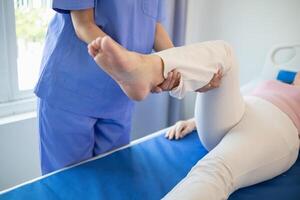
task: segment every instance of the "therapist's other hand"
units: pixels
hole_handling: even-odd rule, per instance
[[[166,138],[170,140],[175,139],[177,140],[182,138],[196,129],[196,126],[194,118],[191,119],[183,121],[179,121],[169,129],[165,135]]]
[[[180,81],[181,75],[178,71],[174,70],[173,70],[168,73],[168,77],[162,83],[151,90],[152,93],[159,93],[165,91],[169,91],[173,89],[179,85]]]
[[[215,74],[214,75],[212,79],[208,84],[201,88],[195,91],[198,92],[202,92],[200,93],[206,92],[210,90],[218,88],[220,86],[222,77],[223,77],[221,70],[217,70],[219,71]]]

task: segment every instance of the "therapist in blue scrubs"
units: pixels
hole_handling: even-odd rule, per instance
[[[161,24],[163,7],[162,0],[53,0],[53,9],[57,12],[49,26],[42,60],[40,77],[36,87],[35,92],[39,99],[38,113],[39,121],[41,168],[44,174],[87,159],[129,143],[130,139],[129,135],[134,104],[122,91],[113,79],[98,67],[87,51],[87,44],[96,38],[107,34],[128,50],[134,51],[145,54],[151,53],[153,49],[157,51],[173,47],[171,40]],[[155,91],[169,90],[177,85],[181,75],[174,71]]]

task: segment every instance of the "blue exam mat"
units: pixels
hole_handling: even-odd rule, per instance
[[[29,200],[66,199],[98,199],[111,200],[109,199],[132,200],[153,200],[160,199],[178,183],[188,172],[195,163],[204,156],[207,152],[200,143],[196,132],[179,141],[168,141],[162,136],[160,136],[114,153],[102,158],[82,164],[78,166],[65,170],[32,183],[13,190],[0,196],[0,200],[6,200],[31,199]],[[300,200],[300,159],[298,159],[296,164],[287,172],[269,181],[250,187],[242,189],[231,195],[230,200],[262,200],[266,199],[279,200]]]

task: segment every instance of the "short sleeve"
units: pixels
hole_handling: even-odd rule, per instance
[[[166,7],[167,9],[166,2],[167,4],[166,0],[158,0],[158,9],[157,22],[162,23],[163,23],[166,18]]]
[[[53,10],[54,10],[60,13],[70,13],[71,10],[81,10],[90,8],[94,8],[95,3],[94,1],[96,0],[53,0],[52,5]]]

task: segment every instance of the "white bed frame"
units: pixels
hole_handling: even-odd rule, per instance
[[[280,70],[287,70],[296,72],[300,71],[300,42],[296,42],[294,43],[277,45],[272,48],[267,55],[263,69],[261,73],[257,78],[242,86],[241,90],[244,95],[249,94],[249,92],[253,89],[261,82],[265,80],[271,80],[276,79],[277,75]],[[277,62],[276,58],[279,54],[280,57],[285,57],[285,60],[281,62]]]

